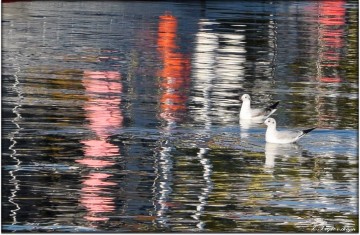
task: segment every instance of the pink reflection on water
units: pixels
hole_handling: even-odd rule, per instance
[[[89,98],[84,107],[87,119],[90,121],[90,126],[91,130],[95,131],[98,136],[103,139],[108,137],[109,131],[122,125],[123,121],[123,116],[119,107],[121,102],[120,95],[122,91],[122,85],[120,82],[120,73],[115,71],[85,71],[84,74],[83,83]]]
[[[115,163],[114,161],[110,161],[94,159],[89,158],[89,159],[76,160],[76,162],[80,163],[81,164],[86,165],[86,166],[95,168],[102,167],[108,167],[114,165]]]
[[[83,83],[88,98],[84,106],[85,114],[89,124],[89,129],[93,131],[96,135],[93,139],[87,139],[80,142],[84,144],[83,150],[84,154],[84,158],[76,161],[79,163],[98,170],[115,165],[114,157],[120,155],[120,151],[119,147],[111,143],[107,140],[113,130],[122,126],[123,122],[123,116],[120,107],[121,102],[120,95],[122,91],[121,77],[119,72],[115,71],[84,71],[83,78]],[[85,176],[82,185],[80,203],[86,208],[88,212],[84,218],[92,222],[109,220],[109,217],[105,214],[115,210],[115,206],[114,197],[108,196],[112,186],[116,186],[116,182],[111,182],[112,173],[96,172]]]
[[[113,144],[106,142],[106,140],[85,140],[81,142],[85,145],[84,148],[83,147],[86,156],[100,157],[109,156],[115,156],[119,154],[119,150],[118,147],[113,145]]]
[[[89,212],[84,218],[90,221],[105,221],[109,219],[108,217],[104,216],[99,216],[98,213],[111,212],[115,210],[115,205],[114,201],[112,197],[104,196],[102,195],[108,186],[116,185],[116,183],[104,181],[111,176],[110,174],[100,173],[91,173],[85,181],[84,180],[82,184],[86,186],[82,188],[82,195],[80,201],[81,203]]]

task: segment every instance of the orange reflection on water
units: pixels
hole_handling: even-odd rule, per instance
[[[93,131],[96,135],[93,139],[89,139],[81,141],[84,145],[83,150],[84,154],[84,158],[76,161],[91,168],[98,169],[109,167],[114,165],[115,161],[109,158],[120,155],[120,149],[115,145],[111,143],[107,140],[110,135],[112,130],[121,127],[123,123],[123,116],[120,107],[121,102],[120,95],[122,91],[122,87],[120,73],[116,71],[84,71],[83,82],[88,99],[84,106],[86,118],[89,122],[89,129]],[[88,213],[84,218],[89,221],[105,221],[109,219],[104,213],[115,211],[115,203],[113,197],[108,196],[110,187],[117,184],[108,180],[113,174],[100,172],[96,172],[85,176],[82,185],[80,203],[87,209]]]
[[[190,71],[190,58],[181,53],[177,52],[178,47],[176,42],[177,36],[177,18],[169,14],[160,16],[157,45],[163,62],[163,69],[159,71],[159,75],[162,79],[160,85],[163,90],[163,92],[160,98],[160,107],[161,111],[160,116],[169,122],[179,120],[179,114],[183,113],[186,109],[186,102],[187,98],[186,91],[189,85]]]

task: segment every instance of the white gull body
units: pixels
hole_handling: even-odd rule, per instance
[[[251,99],[249,95],[245,94],[241,96],[242,103],[240,111],[240,121],[243,120],[251,120],[257,122],[262,122],[271,115],[277,110],[276,107],[279,103],[280,102],[277,102],[270,106],[262,108],[251,108]]]
[[[274,118],[267,118],[264,123],[267,125],[266,136],[265,135],[266,142],[271,143],[286,144],[295,142],[311,131],[315,129],[316,128],[312,128],[304,130],[286,130],[278,131],[276,128],[276,122]]]

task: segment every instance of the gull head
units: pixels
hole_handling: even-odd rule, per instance
[[[249,95],[247,94],[245,94],[241,96],[241,99],[244,103],[244,101],[249,100],[250,102],[251,99]]]
[[[264,122],[268,127],[272,126],[276,126],[276,122],[274,118],[267,118]]]

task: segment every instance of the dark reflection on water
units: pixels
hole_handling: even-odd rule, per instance
[[[335,228],[339,231],[358,231],[357,187],[358,181],[358,113],[357,2],[339,1],[218,2],[157,3],[135,2],[9,2],[3,4],[2,134],[2,231],[7,232],[170,232],[310,232],[320,228]],[[255,105],[269,104],[276,100],[281,102],[275,115],[280,127],[301,128],[314,126],[319,127],[295,145],[273,145],[264,142],[265,125],[239,122],[240,94],[251,93]]]

